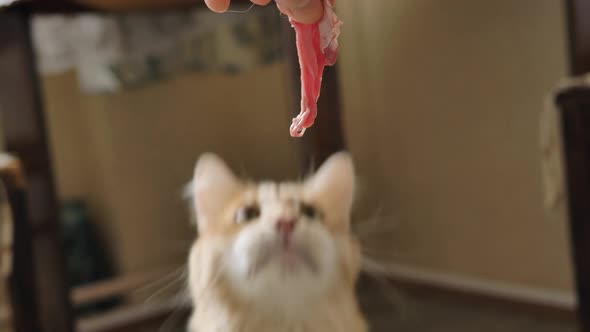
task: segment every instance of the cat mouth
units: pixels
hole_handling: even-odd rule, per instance
[[[287,247],[282,244],[274,247],[268,248],[261,253],[256,260],[249,271],[248,276],[252,278],[259,274],[263,270],[269,267],[270,264],[275,262],[278,264],[288,272],[290,272],[302,266],[310,271],[314,275],[318,274],[319,270],[319,266],[309,250],[301,246],[292,245]]]

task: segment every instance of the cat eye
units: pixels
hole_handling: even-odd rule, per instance
[[[317,210],[314,206],[311,205],[306,203],[302,203],[300,209],[302,215],[309,219],[315,219],[319,217],[319,214]]]
[[[239,209],[236,214],[236,223],[242,223],[251,221],[259,217],[260,215],[260,209],[258,205],[254,204],[252,205],[246,206]]]

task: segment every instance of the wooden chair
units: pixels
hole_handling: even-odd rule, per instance
[[[581,85],[568,88],[558,93],[555,100],[561,111],[561,118],[565,160],[565,169],[568,195],[570,235],[573,261],[575,273],[578,304],[578,314],[582,332],[590,332],[590,85]],[[578,76],[590,73],[590,17],[590,2],[585,0],[567,0],[567,4],[570,44],[570,69],[572,76]]]

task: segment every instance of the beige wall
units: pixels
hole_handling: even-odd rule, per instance
[[[283,65],[275,65],[236,77],[187,75],[174,80],[140,89],[127,91],[111,95],[91,96],[79,92],[75,75],[71,73],[45,78],[44,82],[48,116],[59,192],[62,198],[87,197],[93,213],[99,220],[102,231],[111,239],[111,244],[123,272],[138,270],[159,265],[183,262],[194,234],[188,223],[188,210],[181,198],[182,187],[190,179],[195,161],[201,152],[212,151],[219,153],[240,171],[257,178],[261,176],[276,178],[296,176],[296,154],[289,142],[288,130],[289,118],[285,111],[287,102],[282,83]]]
[[[343,21],[341,69],[349,141],[356,158],[361,179],[362,214],[380,211],[378,231],[395,225],[395,232],[376,249],[401,263],[442,272],[551,289],[571,290],[571,279],[564,214],[548,214],[542,207],[537,126],[543,96],[566,71],[565,46],[561,2],[552,0],[513,1],[431,0],[338,0]],[[150,87],[109,96],[81,96],[72,74],[46,78],[45,85],[59,187],[62,197],[88,196],[106,234],[111,234],[123,271],[138,269],[151,264],[182,260],[192,233],[186,225],[186,210],[179,198],[181,185],[186,181],[198,153],[209,149],[220,153],[252,174],[276,177],[295,174],[295,154],[289,142],[282,66],[276,66],[237,77],[188,76]]]
[[[571,278],[565,222],[562,211],[556,216],[543,210],[538,145],[538,118],[544,95],[566,73],[565,34],[561,2],[552,0],[513,1],[433,0],[339,0],[340,12],[344,21],[341,60],[347,122],[352,147],[369,182],[386,217],[380,222],[395,223],[394,239],[383,246],[402,263],[442,272],[538,287],[571,290]]]

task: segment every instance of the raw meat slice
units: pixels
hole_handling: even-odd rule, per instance
[[[291,17],[290,21],[296,33],[296,39],[299,62],[301,70],[301,111],[299,115],[293,119],[290,129],[290,133],[292,137],[302,137],[306,129],[312,126],[317,114],[317,102],[320,94],[321,84],[323,74],[324,66],[330,66],[335,64],[339,52],[338,39],[340,31],[341,22],[336,15],[333,9],[334,0],[324,0],[324,13],[322,18],[319,22],[312,24],[304,24],[294,21]]]

